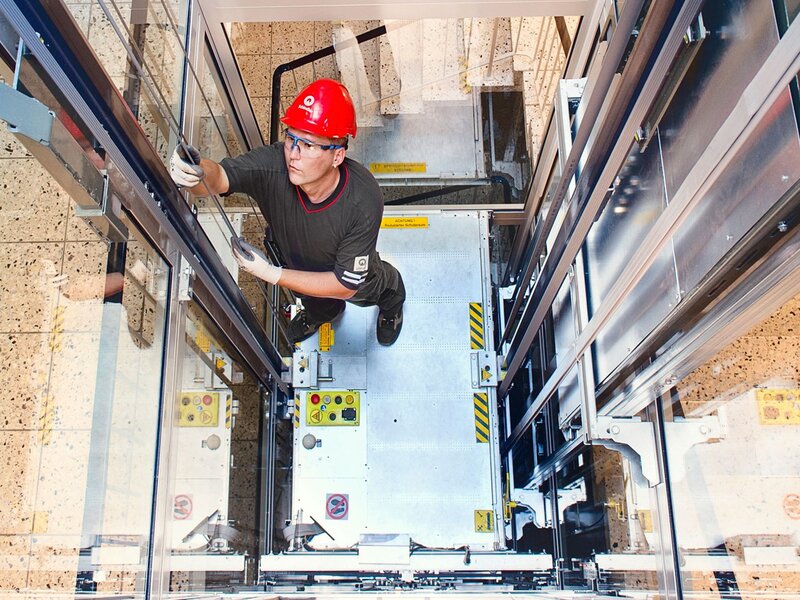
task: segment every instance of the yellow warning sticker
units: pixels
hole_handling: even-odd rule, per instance
[[[489,414],[488,395],[485,393],[473,393],[474,414],[476,441],[478,443],[488,443],[490,434],[489,431]]]
[[[427,170],[427,165],[423,162],[394,162],[390,163],[369,163],[369,169],[372,173],[381,174],[417,173],[425,173]]]
[[[474,510],[474,516],[475,532],[481,532],[486,533],[494,531],[494,515],[492,510]]]
[[[652,514],[651,510],[645,509],[638,509],[636,512],[637,518],[641,527],[642,531],[645,533],[653,533],[653,525]]]
[[[334,344],[334,331],[330,322],[328,322],[321,325],[318,331],[319,337],[319,346],[321,352],[328,352]]]
[[[478,302],[471,302],[469,305],[469,318],[470,340],[470,349],[485,349],[483,314],[483,310],[482,303]]]
[[[40,534],[47,533],[48,526],[49,522],[49,512],[45,511],[33,511],[32,528],[32,532],[36,534]]]
[[[771,388],[769,389],[760,389],[756,391],[760,421],[762,425],[800,425],[800,389],[784,388]]]
[[[381,224],[381,229],[398,229],[409,228],[413,229],[420,228],[428,228],[428,217],[383,217]]]
[[[209,336],[202,329],[198,327],[195,338],[196,345],[205,353],[210,353],[211,349],[211,340]]]

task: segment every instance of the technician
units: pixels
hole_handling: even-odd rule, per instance
[[[170,172],[175,183],[197,195],[245,193],[255,199],[267,221],[268,236],[277,247],[286,265],[272,265],[262,253],[242,240],[233,240],[233,255],[240,267],[266,282],[288,288],[301,297],[304,307],[291,321],[288,332],[292,344],[308,338],[324,323],[335,319],[345,310],[345,301],[361,306],[378,306],[377,341],[386,347],[397,341],[402,325],[402,306],[406,296],[403,281],[397,269],[381,259],[376,250],[384,203],[380,187],[370,172],[360,164],[346,157],[349,136],[355,137],[357,129],[354,105],[345,86],[334,80],[320,79],[307,86],[291,104],[281,120],[286,127],[281,141],[217,163],[201,157],[194,148],[188,148],[191,158],[178,147],[172,155]]]

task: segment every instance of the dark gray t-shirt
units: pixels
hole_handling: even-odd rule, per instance
[[[371,173],[360,164],[347,158],[340,167],[340,181],[335,191],[322,203],[312,204],[304,192],[290,182],[285,161],[282,141],[270,146],[260,147],[238,157],[222,159],[221,164],[227,174],[230,186],[227,193],[246,193],[254,199],[262,210],[271,230],[273,239],[289,268],[316,272],[333,271],[340,282],[349,289],[361,290],[364,281],[375,279],[376,270],[380,269],[380,260],[376,252],[376,244],[383,212],[383,198],[380,188]]]

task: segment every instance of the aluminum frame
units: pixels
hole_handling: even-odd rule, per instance
[[[524,273],[518,279],[516,296],[510,314],[512,318],[506,325],[502,338],[502,342],[511,338],[517,315],[524,299],[524,293],[538,263],[548,237],[567,195],[572,179],[578,168],[580,159],[589,146],[591,134],[595,132],[595,125],[605,103],[619,64],[628,45],[630,34],[636,23],[644,5],[644,0],[628,0],[625,4],[621,19],[603,58],[596,82],[591,87],[591,93],[583,95],[580,109],[583,113],[582,126],[578,128],[567,157],[563,161],[561,177],[550,204],[547,214],[537,227],[530,244],[532,248],[528,264],[524,266]],[[610,125],[604,118],[602,126],[603,130]],[[556,122],[556,132],[562,126]],[[595,142],[603,136],[597,135]],[[583,184],[584,177],[578,182]]]
[[[556,242],[557,251],[553,252],[543,266],[542,274],[529,298],[526,313],[532,313],[528,318],[522,317],[527,323],[524,333],[518,330],[512,340],[513,355],[507,358],[508,373],[497,392],[502,397],[507,393],[510,382],[523,362],[525,349],[529,347],[555,296],[561,283],[584,240],[604,199],[606,192],[627,155],[630,144],[623,141],[616,144],[595,186],[581,207],[574,201]],[[673,23],[668,37],[636,102],[618,136],[618,140],[633,140],[633,136],[641,121],[645,117],[654,98],[682,41],[682,33],[694,17],[699,1],[684,6],[682,11]],[[511,434],[511,444],[515,442],[567,373],[560,366],[555,374],[561,376],[554,386],[552,376],[522,421]],[[583,352],[584,348],[579,352],[572,351],[561,364],[572,366],[577,360],[577,355]],[[634,73],[633,80],[627,86],[628,94],[639,78]],[[583,197],[580,181],[575,194],[579,197]],[[656,37],[653,32],[650,42]],[[623,86],[621,81],[619,92]]]
[[[774,102],[800,69],[800,23],[795,21],[751,82],[734,108],[672,199],[669,205],[653,226],[647,239],[626,269],[611,288],[612,290],[596,312],[562,364],[551,377],[525,417],[510,436],[511,443],[517,439],[582,354],[587,351],[599,331],[653,262],[661,250],[699,202],[705,191],[712,186],[768,112]],[[634,128],[635,120],[630,118],[624,130],[629,131]],[[582,221],[591,221],[584,212]],[[680,23],[676,23],[679,32],[684,30]],[[640,111],[634,111],[633,118]],[[601,178],[600,184],[607,178]]]

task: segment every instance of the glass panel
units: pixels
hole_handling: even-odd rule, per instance
[[[588,300],[590,315],[598,309],[645,239],[651,228],[666,207],[661,159],[660,137],[656,136],[643,152],[634,144],[619,175],[614,190],[601,214],[590,230],[587,239]],[[600,332],[594,345],[596,378],[600,383],[678,303],[677,279],[672,246],[668,245],[609,322]]]
[[[425,192],[440,192],[443,184],[453,188],[446,197],[435,193],[427,203],[504,202],[500,194],[507,186],[523,190],[530,174],[531,161],[538,156],[552,109],[556,85],[562,73],[580,18],[570,17],[517,17],[431,19],[404,21],[366,21],[271,23],[233,23],[229,28],[231,41],[265,139],[277,138],[278,132],[269,132],[270,103],[278,102],[281,115],[301,89],[316,78],[331,77],[343,81],[356,103],[359,132],[347,154],[370,168],[386,191],[387,199],[394,200]],[[273,99],[269,76],[277,67],[335,43],[337,52],[284,73],[280,98]],[[375,29],[385,25],[387,33],[359,45],[347,43],[355,36]],[[441,139],[448,139],[446,153],[441,151]],[[453,187],[465,183],[472,184],[466,189]]]
[[[574,429],[579,428],[582,416],[580,389],[578,377],[578,368],[574,365],[558,387],[557,392],[558,415],[556,425],[558,431],[556,435],[555,448],[560,447],[565,442],[574,438]]]
[[[563,358],[573,343],[576,337],[575,326],[575,318],[573,314],[573,306],[571,292],[571,283],[572,277],[569,273],[562,283],[557,293],[552,305],[552,314],[555,342],[556,358],[555,365],[559,365],[559,358]]]
[[[176,592],[214,590],[228,590],[233,586],[253,585],[257,574],[254,557],[260,556],[262,537],[260,528],[261,484],[264,480],[261,457],[262,393],[255,377],[247,371],[221,335],[198,307],[190,303],[187,310],[179,389],[174,401],[174,424],[170,433],[174,449],[170,454],[171,484],[173,509],[166,525],[166,541],[172,553],[170,559],[170,590]]]
[[[714,264],[724,256],[742,237],[800,178],[800,143],[790,93],[787,89],[770,109],[770,115],[761,122],[751,138],[735,156],[716,184],[705,196],[689,222],[684,224],[674,238],[675,254],[681,290],[693,290]]]
[[[800,376],[798,372],[798,332],[800,328],[800,296],[796,296],[760,324],[724,348],[678,383],[671,398],[664,402],[666,437],[677,543],[681,550],[681,575],[684,591],[707,598],[728,598],[734,593],[750,597],[797,597],[800,593],[799,564],[797,546],[800,532],[800,446],[797,441],[800,430]]]
[[[529,483],[532,477],[535,466],[533,442],[533,429],[528,429],[513,448],[513,468],[514,482],[516,487],[522,487]]]
[[[667,195],[671,198],[739,99],[742,92],[778,42],[777,30],[772,6],[759,0],[738,0],[730,2],[705,4],[702,12],[705,25],[709,31],[727,31],[727,35],[710,35],[704,40],[681,83],[670,106],[661,123]]]
[[[800,12],[800,0],[787,0],[785,4],[789,20],[791,24]]]
[[[66,2],[67,7],[94,51],[97,59],[120,91],[153,146],[158,152],[165,164],[174,143],[180,109],[184,58],[183,40],[185,33],[188,3],[184,0],[146,0],[136,3],[112,1],[110,2]]]
[[[206,52],[205,59],[202,64],[195,67],[198,73],[196,103],[194,114],[197,133],[191,142],[199,151],[202,157],[218,162],[225,158],[241,154],[244,145],[241,139],[241,133],[233,122],[222,92],[220,83],[210,67],[210,58]],[[221,256],[230,256],[229,239],[232,234],[229,225],[233,227],[237,235],[242,235],[244,221],[251,217],[261,223],[260,232],[252,242],[259,247],[263,241],[263,222],[250,197],[243,194],[236,194],[231,196],[215,198],[198,196],[189,196],[190,200],[196,205],[201,212],[200,222],[212,242]],[[234,264],[231,259],[229,267],[235,275]],[[221,206],[225,214],[220,213]]]
[[[591,309],[596,310],[655,222],[681,185],[738,100],[738,96],[779,41],[773,12],[753,0],[740,0],[727,5],[705,5],[702,16],[709,31],[731,31],[727,36],[711,35],[702,42],[654,136],[644,152],[634,145],[608,204],[587,238]],[[712,269],[800,178],[800,142],[789,89],[779,99],[698,206],[691,219],[685,222],[602,332],[595,343],[597,379],[601,383],[672,310],[686,296],[692,294]]]
[[[592,589],[637,592],[658,590],[655,550],[659,547],[655,524],[655,493],[643,477],[637,459],[631,461],[619,452],[597,445],[580,450],[557,474],[559,528],[561,532],[563,552],[563,580],[566,586],[588,586]]]
[[[69,596],[85,592],[143,597],[150,539],[169,267],[129,222],[130,239],[127,244],[108,244],[75,213],[75,204],[42,166],[2,127],[0,142],[8,150],[0,161],[4,192],[0,197],[0,353],[4,367],[0,376],[5,392],[0,400],[0,445],[3,449],[0,508],[0,589],[14,589],[27,595],[52,594]]]

